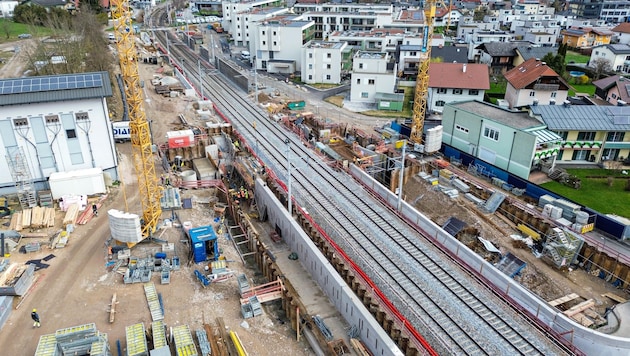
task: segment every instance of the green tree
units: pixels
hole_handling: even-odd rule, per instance
[[[560,55],[561,54],[555,55],[552,53],[547,53],[542,59],[543,63],[544,62],[559,75],[561,76],[565,73],[565,69],[564,56]]]

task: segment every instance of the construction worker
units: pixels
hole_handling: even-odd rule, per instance
[[[93,203],[92,206],[93,215],[96,216],[98,216],[98,208],[96,203]]]
[[[32,320],[34,321],[33,326],[33,327],[37,327],[39,328],[41,326],[40,322],[40,318],[38,314],[36,309],[33,309],[31,315]]]

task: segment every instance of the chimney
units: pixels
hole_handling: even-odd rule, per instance
[[[465,62],[463,65],[463,71],[465,74],[467,67],[466,69],[467,66]]]

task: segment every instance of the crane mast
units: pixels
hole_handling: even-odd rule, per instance
[[[431,53],[431,45],[433,30],[433,26],[436,9],[436,0],[425,0],[423,6],[425,18],[425,25],[423,29],[423,38],[415,90],[413,107],[412,126],[410,140],[412,143],[421,144],[426,113],[429,81],[429,68]]]
[[[129,112],[133,162],[138,182],[139,194],[143,211],[142,238],[150,237],[155,231],[162,212],[160,202],[161,190],[158,184],[153,155],[150,127],[145,112],[142,88],[139,77],[137,55],[131,17],[131,12],[128,0],[112,0],[112,17],[114,21],[114,31],[117,43],[117,48],[128,107]]]

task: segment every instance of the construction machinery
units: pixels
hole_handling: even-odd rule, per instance
[[[143,211],[142,216],[142,239],[152,236],[156,229],[162,212],[160,203],[161,193],[157,178],[154,161],[150,128],[145,111],[142,87],[140,82],[134,31],[131,19],[131,11],[128,0],[113,0],[112,5],[112,16],[114,20],[114,31],[117,42],[117,47],[129,114],[129,124],[132,147],[132,160],[138,181],[139,194]]]
[[[423,140],[423,132],[425,116],[426,116],[429,79],[429,68],[431,56],[431,46],[436,7],[436,0],[424,0],[425,25],[423,29],[423,37],[418,71],[414,98],[412,122],[412,126],[410,138],[411,143],[418,144],[422,144]]]

